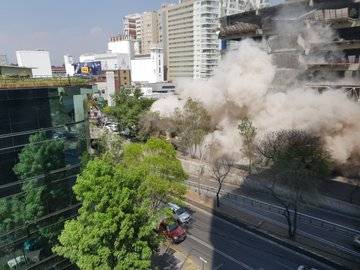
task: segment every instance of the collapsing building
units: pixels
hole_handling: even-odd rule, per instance
[[[283,4],[258,10],[255,10],[229,16],[222,18],[219,37],[222,41],[223,52],[236,48],[237,42],[247,38],[251,38],[260,42],[265,50],[272,54],[273,61],[278,68],[274,81],[274,85],[279,91],[283,87],[285,88],[296,81],[303,83],[308,87],[322,91],[329,89],[341,89],[347,93],[356,100],[360,100],[360,2],[352,0],[298,0],[296,1],[288,1]]]

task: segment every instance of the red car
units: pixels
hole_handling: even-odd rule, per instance
[[[186,238],[186,231],[180,226],[175,222],[171,222],[167,223],[166,221],[162,221],[159,226],[159,232],[165,235],[166,238],[171,239],[173,243],[178,243],[182,241]]]

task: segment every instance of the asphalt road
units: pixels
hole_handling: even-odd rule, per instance
[[[351,257],[351,260],[355,261],[360,260],[360,252],[354,249],[352,245],[355,234],[359,234],[351,231],[341,230],[336,230],[330,227],[324,227],[318,222],[310,223],[299,218],[298,223],[298,233],[300,233],[304,236],[315,239],[325,245],[334,247],[338,246],[345,258]],[[287,224],[283,215],[258,206],[245,203],[240,200],[235,202],[227,200],[226,203],[230,203],[232,207],[237,208],[248,213],[259,217],[270,222],[286,228]],[[345,218],[341,214],[332,213],[328,213],[319,209],[313,212],[317,214],[315,217],[341,225],[352,229],[356,228],[357,230],[360,228],[360,224],[357,219]],[[233,187],[227,185],[223,190],[224,191],[239,194]],[[208,181],[206,185],[216,188],[216,183]],[[300,212],[310,216],[314,216],[310,210]],[[331,220],[328,219],[327,216],[329,216]],[[272,202],[267,201],[267,202],[272,204]],[[321,217],[319,216],[321,212]]]
[[[334,269],[330,267],[279,245],[245,230],[200,209],[192,206],[192,210],[194,210],[193,221],[188,226],[188,237],[178,246],[193,258],[192,259],[205,269],[216,269],[237,270],[241,269],[254,270],[296,270],[299,265],[305,265],[314,267],[317,269]]]

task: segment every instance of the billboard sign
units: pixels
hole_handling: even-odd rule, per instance
[[[82,62],[75,64],[75,74],[80,75],[90,76],[95,75],[100,75],[102,70],[100,61],[95,61],[91,62]]]

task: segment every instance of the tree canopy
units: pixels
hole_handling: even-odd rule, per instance
[[[123,159],[118,163],[114,163],[106,154],[89,162],[78,178],[73,190],[77,198],[82,204],[77,219],[66,222],[65,227],[59,239],[60,244],[54,248],[55,252],[69,259],[83,269],[149,269],[151,265],[151,256],[158,247],[160,239],[154,230],[158,221],[159,216],[163,214],[160,206],[170,200],[181,199],[185,192],[183,182],[186,176],[182,169],[181,164],[176,158],[176,152],[170,144],[160,139],[150,139],[146,144],[134,143],[127,144],[123,148]]]
[[[59,140],[49,140],[44,132],[40,132],[30,136],[29,143],[22,150],[19,155],[19,162],[14,166],[14,171],[19,178],[24,181],[21,188],[23,193],[6,199],[1,199],[0,204],[0,215],[1,219],[0,226],[0,231],[5,231],[22,224],[26,222],[30,222],[43,215],[64,204],[69,193],[63,189],[54,187],[50,180],[50,176],[48,175],[51,171],[65,166],[64,147],[63,141]]]
[[[286,217],[288,225],[288,234],[290,238],[294,238],[296,233],[297,225],[297,212],[300,201],[306,202],[309,195],[317,193],[319,187],[323,179],[329,175],[331,162],[329,153],[325,149],[319,137],[313,135],[304,131],[298,130],[283,130],[270,134],[260,143],[259,150],[262,155],[271,162],[269,170],[270,173],[268,189],[275,199],[285,208],[284,215]]]
[[[176,128],[176,132],[180,139],[179,144],[182,151],[187,152],[192,156],[196,155],[203,140],[206,134],[208,134],[211,129],[211,120],[210,116],[207,111],[202,104],[192,99],[188,99],[184,106],[181,110],[179,109],[175,112],[175,116],[173,118],[174,124]]]
[[[138,126],[139,119],[141,114],[149,110],[151,106],[154,101],[153,99],[143,98],[141,93],[139,89],[134,90],[127,88],[122,88],[118,94],[114,96],[115,106],[107,107],[103,110],[109,115],[115,117],[122,131],[129,130],[129,137],[136,137],[139,127]]]

